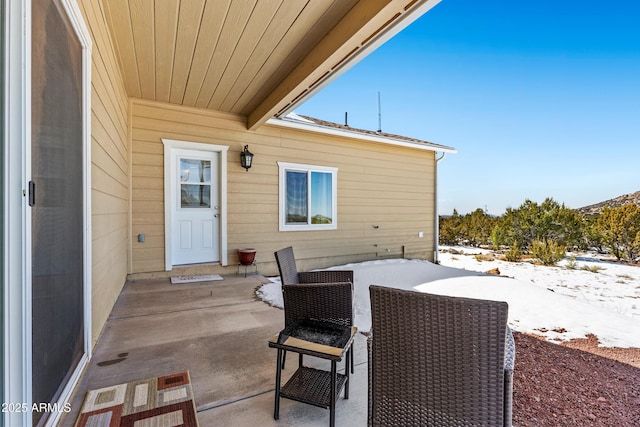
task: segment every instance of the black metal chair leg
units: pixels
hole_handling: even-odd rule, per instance
[[[336,404],[337,374],[337,361],[331,361],[331,385],[330,408],[330,427],[335,427],[335,414]]]
[[[352,344],[349,350],[350,355],[351,369],[351,373],[354,374],[354,359],[353,348],[353,344]]]
[[[282,349],[277,349],[278,353],[277,356],[276,379],[275,393],[274,414],[274,419],[278,421],[279,417],[280,391],[281,385],[281,380],[282,360],[284,359],[284,355],[282,355]]]
[[[353,355],[351,351],[352,350],[348,350],[346,354],[345,373],[346,377],[344,397],[345,399],[349,399],[349,394],[350,374],[349,366],[350,364],[350,359],[352,362],[353,358]]]
[[[284,350],[283,349],[282,354],[281,369],[283,369],[285,368],[286,354],[286,350]]]

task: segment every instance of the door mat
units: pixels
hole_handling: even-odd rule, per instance
[[[177,276],[171,277],[171,283],[174,284],[190,283],[197,282],[212,281],[216,281],[223,280],[222,276],[215,274],[211,275],[203,275],[181,276]]]
[[[188,371],[159,377],[146,379],[88,391],[81,411],[74,427],[104,426],[113,427],[146,426],[173,426],[198,427],[195,405]]]

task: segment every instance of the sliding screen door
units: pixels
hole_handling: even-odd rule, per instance
[[[32,209],[32,387],[33,402],[56,402],[84,353],[83,260],[83,158],[82,47],[61,5],[55,0],[32,0],[32,144],[31,148],[32,184],[30,188],[30,202]],[[34,425],[43,423],[47,415],[34,412]]]

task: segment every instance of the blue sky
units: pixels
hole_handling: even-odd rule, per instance
[[[462,214],[485,206],[491,214],[502,214],[507,207],[518,207],[526,199],[542,202],[546,196],[576,208],[640,190],[640,1],[548,1],[499,0],[484,2],[465,0],[444,0],[431,10],[297,109],[299,113],[342,124],[345,112],[349,112],[349,126],[373,130],[378,128],[377,93],[381,94],[383,131],[426,140],[456,148],[459,154],[448,154],[439,165],[439,214],[450,214],[455,207]]]

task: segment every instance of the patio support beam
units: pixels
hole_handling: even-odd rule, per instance
[[[356,63],[365,56],[437,4],[441,0],[360,0],[343,18],[307,55],[293,70],[248,116],[247,124],[248,130],[254,130],[272,117],[287,113]]]

